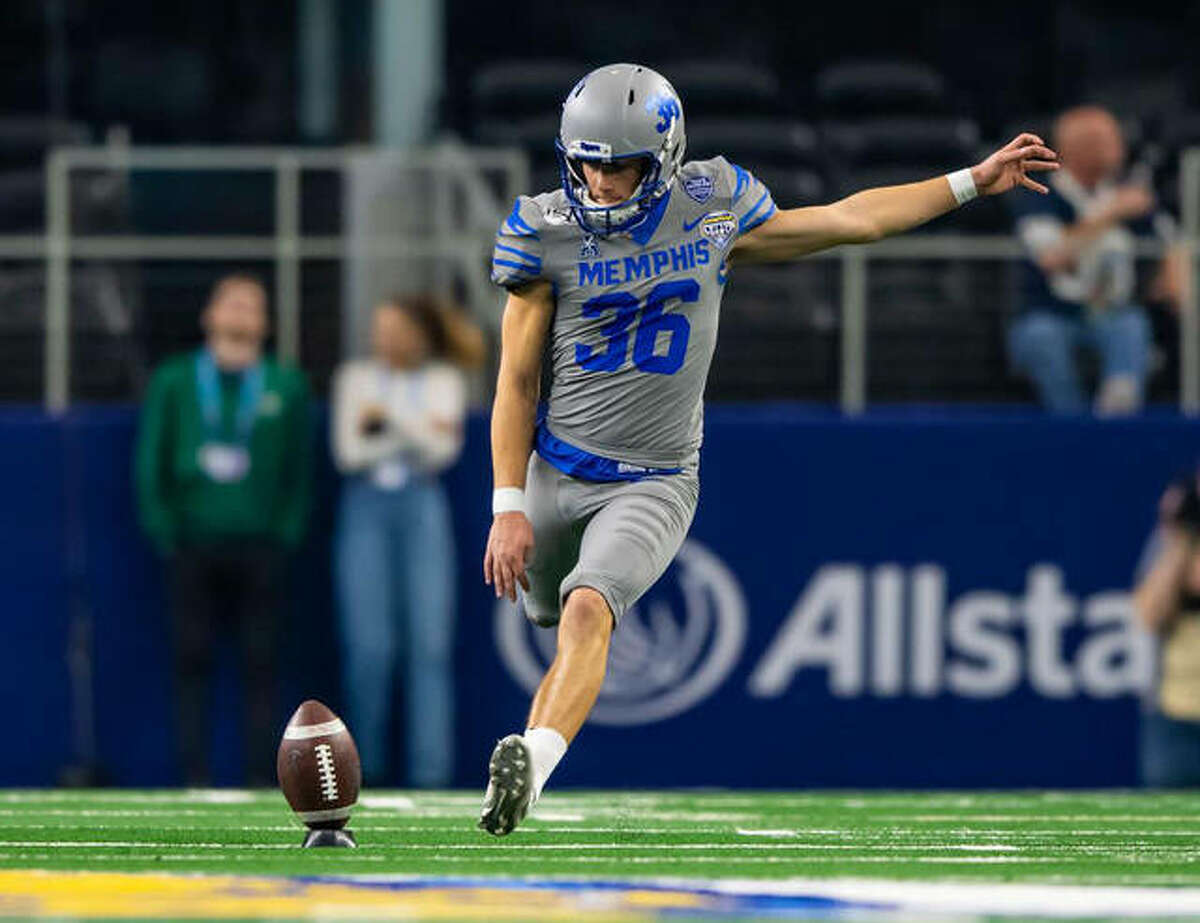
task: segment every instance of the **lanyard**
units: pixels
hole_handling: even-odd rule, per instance
[[[202,349],[196,356],[196,379],[201,411],[207,434],[207,441],[221,441],[221,392],[218,369],[208,349]],[[249,444],[263,393],[263,373],[261,361],[242,372],[237,411],[235,418],[235,443],[246,448]]]

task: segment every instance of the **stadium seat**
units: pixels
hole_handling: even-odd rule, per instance
[[[579,61],[547,59],[543,60],[529,60],[496,62],[485,66],[475,73],[471,80],[472,108],[478,118],[515,117],[527,117],[531,114],[550,113],[557,121],[557,114],[563,99],[571,88],[589,68]]]
[[[73,144],[86,144],[90,139],[90,132],[85,124],[52,119],[24,117],[0,118],[0,169],[5,167],[28,168],[41,166],[46,150],[54,146]]]
[[[753,168],[756,163],[779,163],[794,166],[823,166],[823,159],[816,131],[809,125],[799,122],[765,118],[720,119],[694,118],[687,122],[688,158],[706,159],[720,154],[748,168]]]
[[[552,157],[554,152],[553,144],[558,132],[559,118],[556,111],[552,113],[518,118],[501,118],[497,117],[479,120],[475,140],[482,144],[521,147],[536,157],[542,151]]]
[[[822,124],[821,136],[830,157],[840,166],[860,167],[937,162],[961,163],[976,153],[979,142],[979,130],[975,123],[965,119],[935,117],[888,117],[851,122],[835,121]]]
[[[689,120],[696,116],[738,116],[770,114],[780,112],[780,85],[777,76],[769,70],[760,66],[736,60],[703,60],[678,61],[664,65],[660,70],[671,82],[684,101]]]
[[[949,110],[949,100],[944,79],[930,67],[918,62],[882,59],[850,61],[828,67],[819,73],[816,79],[816,98],[825,118],[845,118],[871,116],[943,113]]]
[[[779,207],[784,208],[823,204],[830,196],[829,186],[824,176],[817,171],[805,169],[791,169],[772,165],[757,168],[753,171],[771,192],[774,200]]]

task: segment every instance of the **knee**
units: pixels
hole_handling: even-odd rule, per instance
[[[605,598],[597,591],[588,587],[580,587],[571,591],[565,604],[559,628],[558,642],[560,649],[582,649],[595,648],[606,649],[613,629],[613,615]]]

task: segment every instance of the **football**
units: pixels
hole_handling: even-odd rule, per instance
[[[345,826],[357,799],[361,783],[361,764],[353,738],[343,722],[323,703],[311,699],[302,703],[293,714],[283,734],[277,757],[277,774],[280,787],[293,811],[312,830],[339,830]]]

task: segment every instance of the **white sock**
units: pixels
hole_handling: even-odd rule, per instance
[[[548,727],[526,728],[523,738],[529,750],[532,763],[533,776],[534,802],[538,799],[547,780],[567,750],[567,741],[556,731]]]

